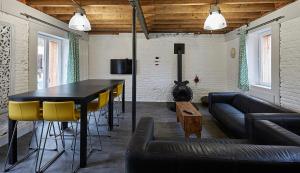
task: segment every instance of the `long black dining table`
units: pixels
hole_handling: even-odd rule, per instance
[[[97,99],[99,94],[108,90],[110,90],[110,95],[108,107],[108,126],[110,131],[113,130],[113,106],[114,102],[113,93],[113,89],[119,84],[123,84],[122,103],[122,111],[125,112],[125,80],[108,80],[102,79],[98,80],[94,80],[86,80],[78,82],[37,90],[19,94],[15,95],[9,96],[9,100],[14,101],[41,101],[39,102],[48,101],[74,101],[78,105],[80,105],[80,163],[80,167],[85,167],[87,163],[87,112],[87,104],[95,99]],[[13,130],[17,122],[9,119],[8,132],[9,140],[13,139],[11,150],[7,152],[9,152],[9,163],[12,164],[16,163],[18,159],[17,156],[17,131],[13,136]],[[65,121],[64,126],[66,127],[67,123]]]

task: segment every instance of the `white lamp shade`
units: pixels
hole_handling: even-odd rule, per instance
[[[69,23],[69,28],[80,31],[89,31],[91,30],[91,26],[89,21],[86,16],[87,15],[78,12],[77,11],[71,19]]]
[[[217,30],[222,29],[228,26],[227,25],[227,24],[225,19],[222,14],[221,14],[217,11],[213,12],[207,17],[207,18],[204,25],[204,29],[207,30]]]

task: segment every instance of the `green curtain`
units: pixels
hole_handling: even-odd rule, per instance
[[[249,87],[248,70],[247,58],[246,51],[246,38],[247,32],[245,31],[241,31],[240,36],[240,40],[239,57],[239,73],[238,88],[242,90],[243,91],[249,91]]]
[[[68,60],[67,75],[67,79],[68,83],[71,83],[76,82],[80,80],[80,76],[79,57],[79,41],[78,37],[74,34],[73,33],[69,33],[68,35],[69,39],[69,53]]]

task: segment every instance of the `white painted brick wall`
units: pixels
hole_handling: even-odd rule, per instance
[[[13,28],[13,33],[12,62],[12,78],[11,78],[14,88],[11,88],[11,94],[16,93],[20,93],[28,91],[28,22],[24,20],[18,18],[4,13],[0,13],[0,20],[9,23]]]
[[[214,35],[191,36],[185,35],[170,36],[168,37],[164,36],[157,38],[146,40],[143,35],[138,35],[137,46],[137,101],[154,101],[161,102],[170,101],[172,88],[174,80],[177,80],[177,55],[174,55],[174,43],[186,43],[186,52],[183,56],[183,79],[191,81],[189,85],[193,90],[194,94],[194,101],[199,102],[200,97],[212,91],[227,91],[227,85],[226,58],[225,54],[226,50],[225,40],[223,35],[214,36]],[[110,75],[110,59],[127,58],[131,58],[131,34],[122,34],[118,35],[90,36],[89,53],[89,79],[103,78],[110,79],[126,79],[126,100],[131,100],[131,75]],[[200,83],[196,86],[193,80],[196,74],[200,77]],[[155,66],[155,57],[160,57],[160,66]]]
[[[280,66],[281,76],[280,94],[281,98],[281,106],[292,109],[296,111],[300,111],[300,17],[299,17],[292,20],[282,23],[281,28],[281,44],[280,48],[281,54]]]

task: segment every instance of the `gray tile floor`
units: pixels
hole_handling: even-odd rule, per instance
[[[131,105],[129,102],[126,106],[126,112],[124,115],[124,119],[121,120],[119,127],[115,127],[114,131],[110,133],[112,137],[102,137],[102,142],[103,150],[93,152],[89,158],[87,167],[78,171],[80,172],[85,173],[121,173],[125,172],[124,156],[126,148],[131,136]],[[141,117],[145,117],[149,116],[154,118],[155,122],[155,134],[158,139],[169,139],[184,140],[183,132],[180,126],[180,124],[176,123],[176,117],[175,113],[167,109],[166,103],[137,103],[137,122]],[[202,138],[226,138],[225,134],[218,128],[215,121],[208,112],[206,108],[199,106],[201,112],[204,116]],[[54,173],[58,173],[71,172],[72,151],[69,149],[71,145],[67,144],[67,151],[45,172]],[[9,172],[18,173],[29,173],[34,172],[35,155],[34,155],[17,166]],[[24,155],[28,146],[31,135],[29,134],[19,139],[19,155]],[[0,165],[1,171],[3,170],[4,160],[6,154],[7,146],[0,148]],[[49,151],[45,153],[45,160],[55,153]],[[98,144],[97,138],[93,137],[92,142],[94,144]],[[105,134],[105,126],[101,130]],[[95,129],[91,129],[91,133],[95,133]],[[53,146],[47,146],[52,148]],[[78,157],[78,152],[76,154]]]

